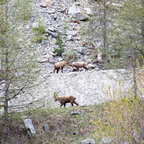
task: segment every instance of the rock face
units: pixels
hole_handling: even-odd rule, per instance
[[[89,52],[89,47],[87,47],[86,42],[83,44],[84,39],[81,38],[81,29],[86,27],[88,23],[89,17],[93,15],[92,8],[95,7],[96,2],[92,3],[89,2],[89,0],[79,1],[67,0],[59,1],[49,0],[43,1],[37,0],[33,0],[32,3],[32,9],[33,9],[32,13],[33,23],[35,23],[38,16],[45,26],[46,30],[46,39],[42,41],[42,43],[37,45],[38,49],[37,48],[39,54],[40,52],[40,61],[51,56],[53,56],[52,54],[54,50],[54,48],[57,48],[57,46],[54,41],[55,41],[59,33],[61,35],[64,46],[65,51],[70,50],[74,50],[75,54],[76,53],[77,57],[84,59],[84,54],[86,54],[88,50]],[[43,67],[42,65],[42,70],[44,73],[48,71],[47,70],[44,65]],[[55,57],[56,61],[59,59]],[[85,61],[87,61],[86,58]]]

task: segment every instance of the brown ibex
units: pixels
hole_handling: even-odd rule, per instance
[[[66,61],[61,61],[59,62],[58,62],[55,64],[54,65],[53,73],[55,73],[55,70],[57,70],[57,74],[60,68],[62,73],[63,71],[64,65],[65,67],[68,62]]]
[[[67,64],[72,62],[75,57],[74,55],[73,58],[69,61],[64,61],[66,60],[58,62],[55,64],[54,65],[53,73],[55,73],[55,70],[57,70],[57,74],[60,68],[62,73],[63,71],[64,66],[68,65]],[[64,59],[64,58],[63,57],[63,59]]]
[[[75,104],[78,106],[78,103],[75,102],[76,97],[75,97],[71,95],[59,97],[57,97],[57,93],[55,91],[54,94],[55,101],[59,101],[61,103],[60,107],[62,107],[64,105],[65,108],[66,104],[67,103],[71,103],[72,107],[74,103]]]
[[[85,71],[88,71],[87,62],[73,62],[68,64],[71,65],[69,66],[76,67],[76,68],[78,72],[79,68],[85,68]]]

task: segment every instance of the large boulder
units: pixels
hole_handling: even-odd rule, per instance
[[[69,16],[73,17],[74,18],[79,21],[85,21],[89,20],[89,17],[87,13],[86,12],[88,11],[84,11],[78,7],[77,8],[74,4],[72,7],[70,7],[68,12]]]

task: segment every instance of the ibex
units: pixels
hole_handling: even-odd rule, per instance
[[[60,68],[62,73],[63,71],[64,66],[68,65],[67,64],[72,62],[75,57],[76,56],[74,56],[71,61],[62,61],[58,62],[55,64],[54,65],[53,73],[55,73],[55,70],[57,70],[57,74]]]
[[[71,65],[69,66],[76,67],[76,68],[78,72],[79,68],[85,68],[85,71],[88,71],[87,62],[73,62],[68,64]]]
[[[56,96],[57,94],[55,91],[54,94],[55,101],[59,101],[61,103],[60,107],[62,107],[64,105],[65,108],[66,104],[67,103],[71,103],[72,107],[74,103],[75,104],[78,106],[78,103],[75,102],[76,97],[75,97],[71,95],[59,97]]]
[[[60,68],[62,73],[63,71],[64,65],[65,67],[68,62],[66,61],[61,61],[55,64],[54,65],[53,73],[55,73],[55,70],[57,70],[57,74]]]

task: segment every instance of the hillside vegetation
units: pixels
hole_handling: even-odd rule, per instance
[[[107,0],[37,0],[0,0],[0,143],[5,144],[100,144],[144,144],[144,0]],[[59,107],[60,105],[59,101],[54,101],[54,96],[58,91],[57,100],[64,99],[58,97],[69,95],[74,95],[66,101],[72,103],[75,98],[78,106],[73,107],[68,104],[66,108]],[[57,73],[54,73],[56,69]]]

